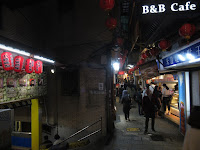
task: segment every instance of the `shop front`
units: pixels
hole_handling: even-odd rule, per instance
[[[190,115],[191,108],[196,105],[200,105],[199,92],[200,68],[200,39],[197,39],[191,43],[174,51],[173,53],[170,53],[162,57],[161,62],[159,65],[159,72],[162,73],[175,73],[177,74],[178,82],[178,92],[175,92],[172,101],[171,105],[173,105],[174,101],[174,100],[178,99],[179,101],[178,105],[180,121],[180,130],[182,134],[185,134],[185,132],[187,128],[187,124],[186,120]]]
[[[171,95],[170,106],[170,112],[168,109],[168,107],[166,107],[166,116],[164,110],[163,100],[161,100],[161,108],[160,110],[163,115],[178,125],[180,124],[179,105],[179,99],[178,82],[178,77],[176,73],[172,73],[174,74],[166,74],[157,76],[147,80],[146,83],[152,85],[150,84],[157,85],[162,91],[163,87],[163,84],[166,84],[169,89],[169,94]],[[168,116],[168,110],[170,113]]]

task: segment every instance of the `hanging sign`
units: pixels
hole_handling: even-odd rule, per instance
[[[186,46],[179,49],[175,52],[171,54],[170,54],[162,59],[163,65],[165,67],[175,66],[179,64],[182,65],[180,64],[188,63],[192,63],[200,61],[200,39],[195,41],[189,45]]]
[[[179,13],[188,12],[186,13],[190,12],[199,11],[199,4],[198,0],[190,0],[185,1],[181,0],[167,0],[169,1],[158,0],[152,1],[154,0],[148,1],[138,1],[136,0],[136,5],[138,10],[136,11],[143,15],[152,14],[159,14],[172,13],[176,13],[181,12]]]
[[[192,10],[192,11],[197,9],[197,5],[189,1],[185,3],[180,4],[182,3],[172,3],[169,9],[173,12],[182,11],[187,11]],[[163,13],[165,12],[167,8],[166,8],[165,4],[159,4],[155,5],[146,5],[142,6],[142,14],[155,13]]]

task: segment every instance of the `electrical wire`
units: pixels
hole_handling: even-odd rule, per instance
[[[46,124],[51,127],[55,128],[56,126],[55,125],[51,125],[48,120],[48,113],[46,105],[46,102],[44,101],[46,101],[44,96],[43,95],[44,105],[45,112],[46,118]]]

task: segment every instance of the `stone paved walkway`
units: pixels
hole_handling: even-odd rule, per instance
[[[104,150],[181,150],[184,138],[179,132],[178,128],[179,127],[169,122],[165,119],[164,119],[157,117],[155,121],[155,127],[156,133],[152,132],[151,129],[151,119],[149,122],[149,133],[146,135],[144,135],[144,129],[145,117],[143,116],[139,116],[138,113],[138,109],[136,103],[134,104],[134,108],[131,109],[130,114],[130,120],[132,121],[126,122],[124,116],[124,115],[122,111],[122,104],[117,103],[116,101],[117,111],[117,119],[115,122],[115,126],[116,130],[114,134],[114,136],[112,140],[108,145],[104,147]],[[141,130],[139,131],[127,131],[127,128],[138,128]],[[154,142],[153,137],[159,137],[154,140],[164,140],[162,141],[155,141]]]

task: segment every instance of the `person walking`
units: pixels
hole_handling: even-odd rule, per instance
[[[127,90],[124,90],[122,95],[122,99],[121,103],[123,104],[123,111],[125,115],[125,119],[126,121],[130,121],[129,116],[130,107],[131,103],[130,97]]]
[[[138,89],[136,93],[136,101],[138,104],[138,109],[139,115],[143,115],[142,102],[142,92],[141,88],[138,88]]]
[[[150,89],[149,88],[149,83],[148,85],[147,83],[146,88],[143,93],[142,107],[144,112],[145,118],[146,116],[145,125],[145,129],[144,134],[147,134],[148,130],[149,117],[150,118],[151,118],[152,121],[151,124],[152,131],[156,132],[155,131],[154,125],[155,123],[155,112],[154,105],[151,100],[152,94]]]
[[[184,137],[184,142],[182,150],[199,150],[200,148],[199,149],[200,129],[200,123],[199,119],[200,113],[200,106],[194,106],[192,109],[190,116],[188,120],[188,124],[191,125],[191,129],[190,127],[186,132],[185,139]]]
[[[157,117],[159,110],[160,112],[161,105],[161,101],[159,95],[160,95],[159,91],[159,87],[157,86],[155,86],[152,96],[151,100],[154,105],[154,107],[156,115]]]
[[[127,88],[128,93],[131,99],[131,102],[133,102],[134,98],[134,92],[135,92],[133,88],[132,88],[130,83],[128,83]]]
[[[162,94],[163,98],[163,104],[164,110],[164,114],[167,115],[167,114],[170,115],[170,103],[171,101],[169,95],[170,97],[169,90],[169,89],[167,85],[165,84],[163,84]],[[168,113],[166,113],[166,106],[168,106]]]

